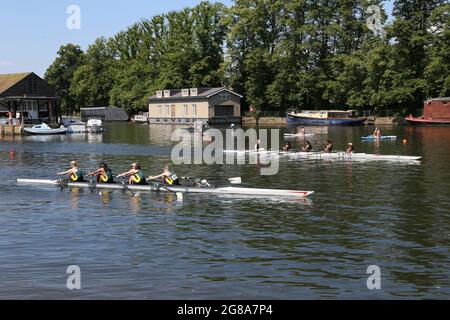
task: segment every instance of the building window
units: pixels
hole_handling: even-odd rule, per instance
[[[197,116],[197,105],[193,104],[192,107],[192,116]]]
[[[38,82],[34,79],[29,79],[28,82],[28,94],[32,96],[36,96],[39,95],[38,88]]]
[[[168,116],[170,115],[170,107],[171,106],[167,105],[165,107],[165,115]]]
[[[183,105],[184,112],[184,116],[188,116],[188,105],[184,104],[186,105]]]
[[[162,107],[163,106],[159,105],[157,107],[157,114],[158,116],[162,116]]]
[[[223,100],[226,101],[230,99],[230,94],[227,92],[223,92],[219,93],[219,100]]]

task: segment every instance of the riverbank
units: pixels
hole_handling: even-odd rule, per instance
[[[407,124],[404,118],[392,117],[368,117],[364,124],[369,125],[403,125]],[[287,123],[286,117],[262,117],[257,121],[261,125],[286,125]],[[254,117],[242,117],[242,125],[255,125],[257,122]]]

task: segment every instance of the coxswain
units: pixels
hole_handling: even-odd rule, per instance
[[[312,151],[312,147],[311,143],[307,140],[306,140],[303,145],[301,149],[302,152],[308,152]]]
[[[71,161],[70,164],[70,169],[66,171],[57,173],[58,176],[64,175],[68,175],[69,178],[71,182],[82,182],[84,181],[82,172],[81,171],[78,167],[78,165],[76,161]]]
[[[128,171],[118,175],[117,178],[124,177],[129,177],[129,183],[130,185],[137,184],[146,184],[145,176],[139,164],[140,163],[134,162],[136,163],[131,164],[131,169]]]
[[[162,179],[162,182],[166,185],[180,185],[180,183],[179,179],[177,175],[174,171],[171,171],[169,166],[167,165],[163,168],[163,172],[159,175],[155,176],[151,176],[147,178],[147,181],[152,180]]]
[[[299,129],[298,127],[297,134],[298,135],[304,136],[305,134],[305,129],[304,127],[300,127]]]
[[[88,175],[97,177],[96,178],[96,182],[99,183],[113,183],[113,176],[112,171],[105,162],[102,161],[100,164],[99,169],[93,172],[90,172]]]
[[[257,141],[255,145],[255,150],[258,150],[256,151],[260,150],[260,139],[257,139]]]
[[[348,143],[348,145],[345,151],[347,154],[352,154],[354,150],[353,143]]]
[[[282,148],[282,151],[290,151],[292,150],[292,146],[290,142],[288,140]]]
[[[331,151],[332,153],[333,146],[332,141],[329,139],[327,139],[327,143],[324,148],[324,152],[330,153]]]

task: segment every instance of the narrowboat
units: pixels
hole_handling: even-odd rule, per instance
[[[441,98],[435,98],[424,101],[424,105],[423,114],[421,117],[414,117],[410,115],[404,119],[411,125],[450,125],[450,97],[443,97]]]
[[[344,110],[304,110],[300,112],[287,112],[287,123],[295,123],[305,125],[363,125],[367,118],[357,116],[356,111],[352,110],[342,111]]]

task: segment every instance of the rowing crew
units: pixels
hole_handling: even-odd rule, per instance
[[[156,176],[145,177],[144,173],[139,163],[136,162],[131,164],[131,169],[116,176],[116,178],[127,177],[129,185],[143,185],[147,184],[147,181],[155,180],[159,180],[166,185],[180,185],[180,181],[176,173],[170,170],[169,166],[165,166],[162,173]],[[87,174],[90,176],[96,176],[96,183],[114,183],[112,171],[104,161],[102,161],[98,169]],[[71,182],[84,182],[83,174],[76,161],[70,161],[70,169],[66,171],[57,173],[58,176],[67,175]]]
[[[305,140],[302,147],[301,148],[301,152],[311,152],[313,148],[312,147],[311,143],[307,140]],[[323,151],[327,153],[331,153],[333,149],[333,144],[331,140],[327,138],[327,144],[324,146]],[[289,141],[282,147],[282,151],[292,151],[292,146],[290,142]],[[352,143],[348,143],[345,153],[350,154],[354,152],[354,148]]]

